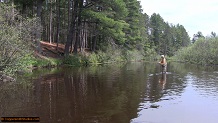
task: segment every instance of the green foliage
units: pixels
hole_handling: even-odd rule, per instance
[[[22,57],[18,60],[16,60],[16,63],[13,63],[13,66],[9,66],[7,65],[4,69],[4,73],[7,73],[5,74],[9,75],[13,76],[15,72],[20,71],[31,71],[32,69],[32,65],[36,63],[35,57],[34,59],[29,53],[28,55],[26,55]]]
[[[139,61],[144,60],[145,56],[144,57],[144,52],[137,50],[126,50],[123,54],[126,61]]]
[[[40,67],[38,68],[43,67],[49,67],[58,66],[62,64],[62,61],[58,59],[49,58],[45,59],[38,59],[33,57],[33,60],[31,65],[34,67]]]
[[[93,53],[88,57],[89,61],[89,63],[94,64],[106,63],[121,62],[136,61],[140,61],[145,59],[145,55],[143,51],[135,50],[128,50],[125,48],[118,48],[111,46],[109,46],[106,51],[98,51],[97,53]]]
[[[216,33],[212,31],[211,33],[211,37],[216,37]]]
[[[25,55],[18,60],[17,63],[14,63],[13,66],[6,66],[4,70],[4,74],[5,72],[8,76],[9,75],[13,76],[15,72],[19,72],[23,73],[32,71],[32,70],[34,67],[39,68],[50,67],[57,66],[62,64],[62,61],[58,59],[49,58],[45,59],[41,59],[33,57],[33,55],[32,54],[28,54],[26,55]]]
[[[155,13],[149,17],[145,12],[143,15],[139,0],[98,0],[92,1],[88,0],[82,4],[82,0],[67,1],[61,0],[52,0],[48,1],[42,0],[38,0],[37,2],[25,0],[15,0],[1,4],[0,23],[0,40],[2,41],[0,47],[0,69],[9,68],[16,65],[22,67],[31,66],[51,66],[61,64],[60,60],[48,59],[35,59],[30,57],[33,50],[40,49],[39,40],[53,40],[63,44],[67,39],[72,39],[67,46],[70,46],[70,42],[74,46],[82,49],[89,48],[97,53],[93,53],[87,57],[80,55],[69,56],[64,59],[64,64],[76,66],[91,63],[97,64],[98,63],[118,62],[129,61],[138,61],[142,59],[152,60],[156,59],[159,54],[164,54],[172,57],[176,51],[182,47],[188,46],[190,43],[189,37],[185,29],[182,25],[174,25],[166,23],[160,15]],[[66,34],[72,34],[72,38],[68,38]],[[18,9],[22,13],[20,15],[17,11]],[[35,15],[40,16],[38,19]],[[37,13],[41,11],[41,14]],[[17,10],[14,8],[15,5]],[[72,32],[69,33],[70,29]]]
[[[123,32],[123,28],[129,25],[124,21],[120,20],[115,20],[114,18],[106,17],[108,16],[104,14],[106,13],[101,12],[103,13],[96,12],[91,10],[87,10],[82,13],[87,17],[85,18],[92,18],[92,20],[96,21],[97,24],[99,24],[98,27],[98,29],[101,33],[103,35],[106,37],[109,37],[115,40],[116,41],[118,42],[116,43],[120,43],[122,44],[124,42],[125,38],[124,39],[125,33]]]
[[[37,64],[37,62],[36,58],[35,58],[30,54],[26,54],[28,55],[23,56],[16,65],[17,66],[21,67],[19,68],[21,69],[28,70],[29,69],[33,69],[31,68]]]
[[[124,61],[122,53],[122,51],[117,48],[110,46],[112,47],[109,47],[105,50],[107,51],[98,51],[97,53],[93,53],[89,56],[88,60],[89,58],[89,63],[94,64],[105,63],[118,62],[122,62]]]
[[[164,22],[163,18],[158,14],[156,14],[154,13],[150,18],[148,21],[148,31],[150,32],[148,38],[149,36],[150,46],[151,48],[155,48],[156,52],[159,54],[164,54],[169,56],[173,56],[176,51],[182,47],[188,46],[190,43],[190,39],[188,34],[183,26],[178,24],[176,26],[168,23]]]
[[[94,64],[99,64],[99,60],[97,59],[99,59],[97,54],[96,53],[92,53],[92,55],[91,53],[88,59],[89,63]]]
[[[155,50],[156,49],[150,48],[152,49],[147,49],[145,52],[145,60],[148,61],[155,61],[160,58],[160,55],[157,54]]]
[[[71,55],[64,58],[63,63],[64,64],[70,66],[83,66],[88,64],[88,60],[87,57],[83,56],[78,54],[79,55]]]
[[[6,4],[0,4],[0,12],[1,10],[0,17],[0,70],[6,72],[4,73],[12,74],[16,71],[22,68],[27,69],[23,67],[25,67],[34,62],[31,57],[28,56],[33,52],[31,47],[35,47],[34,43],[36,43],[33,41],[37,40],[35,36],[37,34],[36,33],[40,32],[40,27],[38,24],[38,19],[36,18],[22,18],[14,8]],[[11,14],[12,10],[13,11],[15,12]]]
[[[188,47],[186,47],[182,49],[177,52],[175,57],[173,58],[180,61],[193,63],[196,64],[210,65],[211,64],[218,64],[218,60],[217,62],[218,56],[218,39],[217,37],[215,38],[201,38],[199,39],[193,44]]]

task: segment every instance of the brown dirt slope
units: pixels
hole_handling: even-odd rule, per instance
[[[63,58],[64,54],[64,49],[65,45],[61,44],[58,44],[58,48],[56,43],[52,43],[41,41],[40,44],[41,42],[42,52],[43,52],[42,55],[46,57],[55,58]]]

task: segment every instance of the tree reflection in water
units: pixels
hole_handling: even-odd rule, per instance
[[[190,67],[186,66],[179,66],[169,63],[168,67],[169,71],[165,74],[160,73],[158,64],[146,63],[133,63],[129,64],[123,65],[116,64],[118,65],[93,66],[86,68],[65,68],[45,73],[47,74],[35,72],[35,75],[30,78],[22,78],[18,83],[1,83],[0,90],[0,116],[33,116],[40,117],[40,122],[44,123],[57,123],[61,122],[70,123],[72,122],[77,123],[124,123],[131,122],[131,119],[137,118],[140,111],[158,106],[152,105],[165,100],[174,100],[175,96],[180,97],[187,85],[186,81]],[[200,74],[196,74],[196,78],[202,78],[202,80],[209,78],[207,75],[197,76]],[[200,83],[192,83],[201,87]]]

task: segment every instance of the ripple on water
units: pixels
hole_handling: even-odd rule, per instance
[[[196,74],[189,74],[185,77],[185,81],[187,81],[193,88],[194,86],[194,90],[200,95],[206,97],[210,97],[218,99],[218,76],[217,74],[218,72],[207,72],[203,71],[203,72]]]

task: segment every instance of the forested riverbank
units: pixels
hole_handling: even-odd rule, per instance
[[[149,15],[142,11],[139,1],[135,0],[0,0],[0,108],[0,115],[3,117],[27,117],[37,117],[41,123],[48,122],[56,123],[65,122],[72,122],[81,123],[85,122],[122,123],[165,122],[174,123],[181,121],[188,123],[193,123],[218,122],[217,116],[218,112],[218,68],[218,38],[213,31],[210,36],[204,36],[200,31],[191,38],[183,25],[169,22],[156,13]],[[188,19],[188,25],[196,29],[196,25],[201,24],[203,29],[213,26],[215,29],[215,24],[209,23],[209,27],[205,22],[209,22],[206,18],[210,20],[215,20],[213,11],[206,11],[201,5],[210,6],[214,11],[218,4],[213,1],[209,4],[211,2],[182,1],[181,3],[177,1],[146,1],[151,8],[163,8],[172,11],[166,12],[169,16],[173,11],[178,17],[173,20],[183,20],[182,18]],[[161,55],[165,55],[167,62],[166,72],[162,72],[164,68],[158,63],[160,59]],[[193,21],[193,18],[198,18],[198,13],[205,21]],[[191,12],[188,8],[194,8],[198,11]],[[154,6],[150,6],[148,2],[155,3]],[[207,16],[203,12],[208,12],[211,16]],[[181,5],[184,6],[182,9],[176,8]],[[180,13],[182,11],[191,13],[184,14]],[[183,64],[179,62],[188,62]]]
[[[156,59],[159,54],[164,54],[169,56],[173,56],[174,52],[181,47],[187,46],[190,43],[188,34],[183,26],[178,24],[174,25],[167,22],[158,14],[155,13],[149,17],[146,13],[143,13],[139,1],[135,0],[114,0],[112,1],[104,0],[39,0],[35,1],[31,0],[4,0],[0,5],[1,13],[0,17],[1,37],[1,71],[8,73],[12,73],[17,70],[40,66],[51,66],[61,64],[74,64],[105,63],[131,61],[137,61],[147,59]],[[61,59],[56,59],[50,58],[46,51],[42,47],[40,41],[46,41],[49,43],[56,43],[56,48],[52,52],[60,56]],[[63,51],[58,50],[60,45],[64,45]]]
[[[164,20],[159,14],[155,13],[150,16],[143,12],[139,1],[135,0],[113,0],[111,1],[105,0],[24,0],[5,0],[0,3],[0,42],[0,71],[7,74],[13,74],[18,71],[30,71],[34,68],[43,67],[51,67],[59,65],[81,66],[82,65],[120,62],[148,60],[157,60],[162,53],[168,57],[174,56],[177,51],[181,54],[177,54],[179,60],[195,63],[199,59],[193,60],[184,58],[185,56],[178,50],[188,46],[193,47],[199,44],[197,40],[195,44],[191,44],[190,38],[184,26],[179,24],[174,25]],[[42,41],[54,46],[49,45],[43,48],[41,40]],[[214,53],[210,57],[210,62],[214,62]]]

